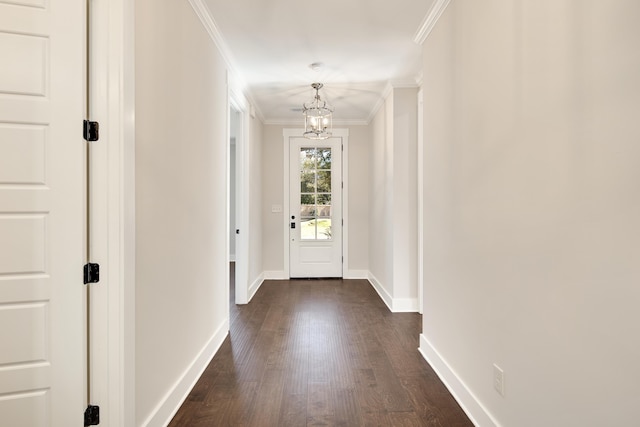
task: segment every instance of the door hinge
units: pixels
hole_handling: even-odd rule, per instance
[[[83,136],[86,141],[91,142],[99,140],[99,123],[94,121],[84,120],[83,125]]]
[[[89,405],[88,406],[85,411],[84,416],[84,427],[95,425],[99,425],[100,421],[100,410],[99,406]]]
[[[84,270],[83,268],[84,276],[84,284],[94,283],[98,283],[100,274],[100,268],[99,264],[93,263],[89,263],[84,265]]]

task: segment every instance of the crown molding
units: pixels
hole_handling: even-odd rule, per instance
[[[367,123],[371,123],[381,108],[382,108],[388,97],[392,92],[394,87],[389,80],[381,93],[377,101],[373,107],[367,119]]]
[[[420,85],[416,77],[416,79],[392,80],[390,80],[385,88],[384,94],[384,98],[391,94],[392,90],[395,89],[418,88]]]
[[[451,0],[436,0],[433,4],[416,33],[414,37],[414,42],[421,45],[426,40],[430,33],[433,29],[444,11],[449,4]]]
[[[188,0],[194,11],[212,40],[218,49],[227,67],[228,73],[228,83],[232,92],[241,93],[251,101],[251,97],[247,95],[246,91],[247,85],[241,74],[237,72],[236,62],[233,55],[219,29],[208,7],[203,0]]]
[[[229,70],[235,78],[234,80],[242,86],[242,83],[240,77],[236,71],[235,62],[234,58],[216,23],[215,22],[209,9],[203,0],[188,0],[193,9],[211,38],[219,50]]]
[[[253,118],[256,118],[261,121],[264,125],[265,121],[264,114],[258,105],[255,101],[249,89],[248,88],[245,92],[245,96],[250,104],[249,109],[251,114]]]
[[[394,89],[413,88],[418,88],[421,86],[421,82],[413,79],[407,79],[403,80],[392,80],[388,81],[378,100],[372,109],[366,121],[367,123],[371,123],[377,114],[384,104],[386,100],[392,93]]]
[[[203,0],[188,0],[194,11],[212,40],[218,49],[228,69],[228,81],[232,92],[240,93],[245,97],[249,104],[249,109],[254,112],[253,116],[264,122],[264,116],[261,110],[258,106],[249,90],[247,85],[240,73],[237,72],[236,62],[233,55],[219,29],[208,7]]]
[[[387,93],[387,89],[385,89],[385,90],[378,99],[378,100],[372,109],[367,119],[367,123],[371,123],[377,114],[384,104],[388,95]]]

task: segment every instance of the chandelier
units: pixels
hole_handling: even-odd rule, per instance
[[[309,139],[322,140],[331,137],[332,133],[332,114],[335,108],[325,101],[322,101],[319,95],[319,90],[323,87],[323,83],[314,83],[310,86],[316,91],[315,97],[309,102],[303,104],[303,114],[305,118],[305,130],[303,136]]]

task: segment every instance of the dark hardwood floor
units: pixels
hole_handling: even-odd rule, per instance
[[[293,280],[289,281],[266,281],[249,304],[244,306],[231,305],[231,327],[230,334],[172,421],[169,427],[226,426],[425,426],[452,427],[473,425],[417,350],[422,317],[414,313],[391,313],[366,280]]]

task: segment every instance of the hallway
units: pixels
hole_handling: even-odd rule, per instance
[[[473,425],[417,350],[422,317],[415,313],[390,313],[368,282],[364,280],[293,280],[289,281],[265,281],[250,304],[242,306],[231,305],[231,327],[230,334],[172,421],[169,427],[188,426],[310,426],[314,425],[343,426],[375,425],[380,426],[427,426],[450,427]]]

